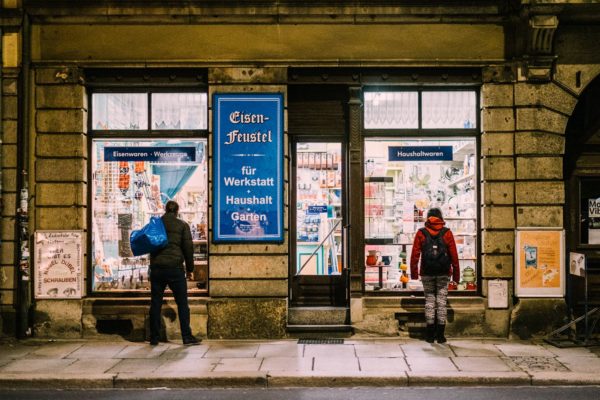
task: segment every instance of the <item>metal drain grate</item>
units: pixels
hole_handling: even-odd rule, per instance
[[[344,344],[344,339],[317,339],[303,338],[305,339],[300,339],[298,340],[298,344]]]

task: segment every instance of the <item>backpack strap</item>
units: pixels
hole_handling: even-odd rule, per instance
[[[443,237],[449,230],[449,228],[444,227],[439,231],[438,235],[433,236],[429,231],[427,228],[424,227],[419,229],[425,236],[427,238],[431,239],[439,237]]]

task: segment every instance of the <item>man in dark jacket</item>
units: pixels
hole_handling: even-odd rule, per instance
[[[184,345],[195,345],[201,342],[192,335],[190,325],[190,313],[187,296],[187,290],[186,271],[189,275],[194,270],[193,255],[193,244],[189,224],[177,218],[179,207],[175,201],[168,201],[165,206],[165,213],[162,217],[168,240],[167,246],[160,250],[150,255],[150,275],[151,291],[150,324],[151,331],[150,344],[157,345],[159,341],[161,322],[161,310],[164,292],[167,284],[172,291],[177,305],[182,337]]]

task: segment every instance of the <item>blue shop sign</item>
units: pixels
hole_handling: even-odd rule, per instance
[[[196,147],[148,147],[108,146],[104,148],[104,161],[109,162],[134,162],[138,161],[155,162],[196,162]]]
[[[308,214],[314,214],[327,213],[328,210],[327,205],[317,205],[313,206],[308,206],[307,213]]]
[[[452,161],[453,157],[453,150],[452,146],[390,146],[388,149],[388,161]]]
[[[214,142],[214,191],[213,212],[214,222],[213,242],[284,242],[283,215],[283,94],[263,94],[215,94],[213,100]]]

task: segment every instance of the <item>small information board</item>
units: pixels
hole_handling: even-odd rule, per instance
[[[508,282],[505,280],[488,280],[488,308],[508,308]]]
[[[34,265],[35,285],[35,299],[80,299],[83,294],[83,258],[84,232],[80,230],[73,231],[35,231],[35,261]]]

